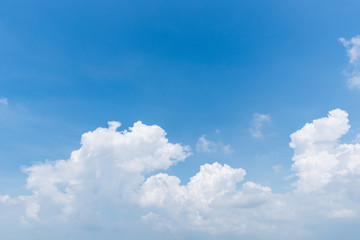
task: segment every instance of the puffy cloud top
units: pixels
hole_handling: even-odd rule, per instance
[[[271,224],[267,222],[269,218],[273,220],[275,216],[270,217],[269,208],[277,213],[276,217],[282,217],[280,205],[286,206],[279,198],[276,202],[277,197],[271,193],[271,189],[252,182],[244,182],[239,189],[238,184],[243,180],[246,173],[242,168],[235,169],[225,164],[223,165],[216,162],[212,164],[206,164],[200,167],[200,171],[196,175],[192,177],[187,185],[180,185],[180,179],[176,177],[161,173],[154,176],[149,177],[142,186],[141,191],[140,203],[143,207],[154,208],[152,212],[142,218],[146,220],[154,221],[154,218],[162,218],[168,228],[193,229],[214,232],[222,232],[227,231],[241,233],[251,232],[255,229],[259,229],[260,224],[264,229],[271,228]]]
[[[109,122],[109,128],[99,128],[94,131],[83,134],[81,141],[81,148],[72,152],[70,159],[37,164],[25,169],[29,176],[27,180],[27,188],[33,192],[34,196],[29,207],[38,204],[46,198],[56,205],[62,206],[62,212],[70,214],[78,207],[75,206],[81,206],[90,199],[99,199],[100,201],[107,197],[113,201],[121,201],[132,198],[134,190],[144,179],[142,174],[161,169],[165,169],[179,161],[183,161],[190,153],[188,147],[177,144],[169,143],[164,130],[157,125],[149,126],[137,121],[128,131],[126,130],[120,132],[116,131],[121,124],[117,122]],[[39,207],[35,212],[41,211]],[[32,212],[31,216],[37,216]]]
[[[137,122],[127,130],[118,131],[120,122],[109,122],[109,128],[100,128],[83,134],[80,148],[72,152],[69,159],[50,162],[38,163],[23,170],[28,174],[27,187],[31,194],[15,197],[0,194],[0,210],[13,219],[20,219],[25,226],[34,226],[46,222],[47,226],[55,226],[59,223],[90,222],[96,227],[100,220],[108,219],[105,225],[114,222],[124,224],[131,218],[141,220],[138,224],[149,224],[158,228],[174,231],[201,231],[209,233],[257,234],[264,233],[268,236],[273,233],[276,239],[293,237],[294,232],[299,235],[299,239],[303,239],[302,230],[310,218],[315,224],[325,219],[356,218],[360,210],[360,144],[344,144],[340,142],[341,137],[348,132],[350,127],[347,113],[339,108],[329,112],[327,116],[313,121],[291,135],[291,146],[294,150],[292,169],[297,177],[294,183],[295,189],[283,194],[275,194],[270,187],[244,180],[247,171],[241,168],[233,168],[226,164],[213,163],[200,166],[200,170],[186,184],[182,184],[180,178],[161,172],[189,156],[190,152],[189,147],[169,142],[163,129],[157,125],[150,126]]]
[[[328,117],[326,117],[314,120],[312,123],[308,123],[301,129],[290,135],[291,141],[290,146],[297,151],[302,151],[307,150],[312,147],[319,147],[320,144],[323,143],[327,146],[335,144],[338,139],[345,134],[349,130],[350,126],[348,123],[348,115],[344,110],[336,109],[329,112]],[[305,147],[307,148],[300,148]]]
[[[291,135],[292,140],[290,146],[295,150],[293,158],[294,163],[292,167],[299,179],[296,184],[299,190],[307,192],[312,191],[319,190],[328,184],[333,183],[338,183],[342,182],[351,175],[360,173],[360,144],[340,144],[339,141],[342,136],[347,133],[350,128],[348,119],[348,115],[344,110],[336,109],[329,112],[328,116],[315,120],[311,123],[307,123],[304,127]],[[347,187],[350,185],[345,185],[342,187]]]

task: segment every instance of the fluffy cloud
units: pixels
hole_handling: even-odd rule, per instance
[[[233,232],[241,234],[257,231],[272,231],[275,227],[272,221],[280,219],[288,219],[292,214],[287,208],[285,203],[280,196],[272,194],[271,189],[252,182],[246,182],[237,187],[239,183],[243,181],[246,171],[240,168],[236,169],[232,168],[226,165],[215,164],[206,164],[200,167],[200,171],[192,177],[189,183],[185,185],[180,185],[180,179],[176,177],[161,173],[151,177],[146,180],[142,187],[141,192],[140,204],[145,207],[151,207],[154,209],[143,219],[164,218],[161,222],[166,222],[166,226],[172,229],[176,227],[181,229],[198,230],[209,232]]]
[[[329,112],[327,117],[315,120],[311,123],[306,124],[303,128],[292,134],[290,146],[294,149],[294,155],[293,159],[294,163],[292,167],[299,179],[295,184],[300,191],[309,192],[318,190],[329,184],[336,182],[340,183],[345,181],[350,177],[358,176],[360,173],[360,144],[340,144],[339,141],[342,136],[347,133],[350,128],[347,112],[336,109]],[[346,183],[343,187],[349,186]]]
[[[305,229],[326,221],[339,221],[336,219],[357,219],[360,209],[360,144],[345,144],[340,142],[341,137],[347,133],[350,127],[347,113],[339,108],[329,112],[327,117],[316,119],[291,135],[290,147],[294,149],[292,169],[296,177],[292,190],[282,194],[273,193],[271,188],[249,181],[245,181],[246,171],[240,168],[233,168],[225,164],[213,163],[200,166],[200,170],[184,185],[179,177],[169,175],[163,171],[180,161],[184,161],[190,154],[189,148],[180,144],[170,143],[166,137],[166,132],[158,126],[149,126],[137,121],[129,130],[117,131],[121,123],[109,122],[109,128],[100,128],[82,135],[81,148],[72,152],[69,159],[35,164],[24,169],[28,175],[26,187],[31,194],[14,197],[0,194],[0,209],[3,213],[0,220],[6,230],[11,222],[21,221],[23,230],[36,226],[42,226],[47,229],[63,225],[68,229],[70,225],[85,224],[87,229],[111,227],[116,230],[135,218],[136,225],[143,224],[167,231],[178,232],[202,232],[220,234],[224,233],[262,235],[272,239],[293,239],[295,233],[301,240],[309,233]],[[11,239],[11,233],[7,232],[5,239]],[[72,236],[59,236],[60,240]],[[106,224],[101,225],[104,220]]]
[[[234,169],[229,166],[216,163],[201,166],[199,171],[186,185],[182,185],[179,178],[162,173],[149,177],[142,186],[139,203],[143,206],[151,210],[143,219],[152,222],[156,222],[164,228],[174,229],[178,228],[211,232],[234,232],[239,234],[254,233],[276,233],[276,238],[282,238],[287,234],[279,230],[285,228],[297,233],[300,238],[307,236],[306,226],[316,226],[321,222],[333,219],[345,218],[352,219],[357,217],[359,212],[360,190],[360,144],[340,144],[340,138],[348,132],[350,127],[347,113],[339,108],[329,112],[327,117],[316,119],[291,135],[290,147],[294,149],[293,163],[292,168],[297,178],[293,184],[294,189],[284,194],[274,194],[269,187],[264,186],[251,182],[242,183],[246,172],[242,169]],[[285,222],[292,223],[289,227]]]
[[[271,121],[271,119],[270,115],[255,113],[254,115],[253,113],[253,118],[251,124],[252,127],[250,129],[251,136],[254,138],[263,138],[263,135],[262,130],[264,126],[264,124],[272,122]]]
[[[346,49],[348,57],[350,58],[349,61],[349,69],[347,72],[348,76],[349,74],[348,83],[350,88],[360,88],[360,37],[359,35],[354,37],[349,40],[342,38],[339,39],[343,44]]]
[[[300,190],[309,191],[316,190],[329,182],[337,170],[339,165],[337,145],[338,139],[348,131],[350,127],[347,117],[347,113],[338,109],[329,112],[328,117],[315,120],[311,123],[306,125],[301,129],[291,135],[291,141],[290,145],[295,151],[293,159],[294,163],[292,167],[299,179],[297,182],[297,186]]]
[[[165,169],[179,161],[183,161],[189,154],[189,147],[169,143],[164,130],[157,126],[148,126],[137,121],[129,131],[116,131],[121,124],[117,122],[109,122],[109,128],[99,128],[94,131],[83,134],[81,141],[81,148],[71,153],[70,159],[36,164],[23,170],[28,174],[27,187],[33,194],[27,202],[26,217],[36,219],[38,214],[52,212],[64,215],[75,214],[83,208],[106,203],[114,207],[120,203],[125,204],[134,198],[134,190],[145,180],[143,175],[159,169]]]
[[[321,118],[307,124],[301,129],[291,135],[292,140],[290,145],[294,150],[293,162],[292,169],[298,178],[294,184],[296,188],[291,200],[294,208],[299,208],[299,206],[307,206],[297,213],[314,219],[327,218],[356,218],[360,211],[360,144],[348,144],[340,143],[340,138],[349,131],[350,127],[348,119],[348,115],[344,110],[336,109],[329,112],[327,117]]]
[[[217,142],[209,140],[206,137],[206,135],[202,135],[204,136],[199,137],[196,146],[196,150],[199,152],[203,152],[208,153],[221,151],[225,153],[229,153],[234,152],[229,144],[224,144],[220,142]]]

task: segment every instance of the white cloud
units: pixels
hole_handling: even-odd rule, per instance
[[[348,114],[340,109],[336,109],[329,112],[328,117],[317,119],[312,122],[307,124],[301,129],[291,135],[292,142],[289,144],[294,150],[294,155],[293,159],[294,163],[292,167],[299,179],[296,184],[299,190],[306,192],[315,191],[334,181],[340,182],[348,177],[360,174],[360,144],[340,144],[339,140],[343,135],[347,133],[350,127],[348,123]]]
[[[304,127],[291,135],[292,142],[289,144],[294,150],[293,163],[292,168],[298,178],[295,184],[296,189],[291,200],[293,203],[293,208],[303,205],[308,205],[300,213],[306,217],[312,216],[313,219],[330,218],[357,218],[360,212],[360,144],[350,144],[340,143],[340,138],[349,131],[350,127],[347,113],[341,109],[336,109],[329,112],[328,116],[315,120],[311,123],[307,123]]]
[[[4,105],[7,106],[8,105],[8,101],[7,98],[3,97],[1,98],[0,99],[0,105]]]
[[[91,208],[94,204],[101,205],[104,201],[115,206],[121,202],[125,204],[134,198],[134,192],[144,179],[143,175],[159,169],[165,169],[179,161],[183,161],[189,154],[189,148],[176,144],[169,143],[165,131],[156,125],[148,126],[138,122],[128,131],[119,132],[115,130],[121,125],[117,122],[109,122],[109,128],[99,128],[94,131],[83,134],[81,141],[81,148],[71,153],[70,159],[36,164],[23,170],[29,175],[27,181],[27,189],[33,192],[32,199],[27,202],[26,216],[30,218],[36,218],[38,214],[46,213],[48,205],[54,213],[67,215],[74,214],[84,208]],[[42,205],[46,205],[44,211]]]
[[[208,153],[221,151],[228,154],[233,152],[233,150],[229,144],[224,144],[220,142],[217,142],[209,140],[206,137],[206,135],[202,135],[204,136],[199,137],[197,142],[196,147],[197,152],[203,152]]]
[[[349,62],[352,64],[358,64],[360,60],[360,35],[358,35],[348,40],[341,38],[339,39],[347,49],[347,53],[350,59]]]
[[[171,228],[176,228],[192,230],[198,230],[215,233],[224,232],[234,232],[239,234],[250,233],[257,231],[270,231],[275,227],[271,221],[281,219],[288,219],[292,214],[287,208],[286,203],[282,201],[280,196],[272,194],[271,189],[252,182],[244,182],[239,189],[237,185],[242,182],[246,173],[242,168],[235,169],[226,165],[215,164],[206,164],[200,167],[200,171],[193,177],[187,185],[180,185],[180,179],[176,177],[161,173],[151,177],[146,180],[142,187],[141,192],[140,204],[145,207],[152,208],[150,215],[156,214],[156,218],[162,218],[161,222],[163,222]],[[144,219],[147,219],[149,215],[145,215]]]
[[[200,137],[199,138],[196,145],[196,150],[199,152],[215,152],[216,150],[216,144],[213,142],[206,139],[206,135],[204,135]]]
[[[270,115],[255,113],[254,112],[253,117],[251,124],[250,132],[252,137],[255,138],[263,138],[263,134],[262,130],[265,124],[271,122],[271,118]]]
[[[10,221],[20,229],[42,227],[47,229],[61,226],[88,226],[104,228],[110,224],[112,229],[117,229],[133,219],[139,224],[148,224],[161,231],[182,232],[193,232],[243,234],[264,236],[268,239],[287,239],[291,238],[304,239],[304,234],[310,226],[316,226],[324,222],[347,218],[356,220],[360,211],[360,144],[340,144],[340,138],[350,130],[348,115],[344,110],[336,109],[329,112],[328,116],[313,121],[291,135],[290,145],[294,152],[292,169],[297,177],[294,183],[294,190],[281,194],[273,193],[271,188],[260,184],[245,180],[246,172],[241,168],[233,168],[225,164],[213,163],[200,166],[200,170],[183,185],[180,178],[161,172],[183,160],[190,154],[189,148],[183,145],[170,143],[166,137],[166,132],[158,126],[148,126],[140,122],[135,123],[129,130],[117,131],[120,126],[119,122],[109,122],[109,128],[99,128],[94,131],[83,134],[80,148],[72,152],[69,159],[50,162],[38,163],[23,170],[28,174],[27,188],[32,194],[14,197],[0,194],[0,224],[0,230],[7,230]],[[278,171],[281,166],[275,165],[272,170]],[[18,221],[23,223],[22,227],[14,224]]]
[[[328,116],[306,124],[303,128],[292,134],[290,146],[294,149],[292,169],[297,177],[294,190],[281,195],[272,193],[271,189],[252,182],[247,182],[240,184],[245,175],[245,171],[240,169],[234,169],[226,165],[215,164],[202,166],[199,172],[185,185],[181,185],[179,178],[165,174],[158,174],[147,179],[142,188],[141,205],[150,208],[160,222],[166,223],[167,227],[174,228],[222,232],[233,232],[241,234],[259,232],[278,233],[277,237],[283,235],[279,231],[284,228],[284,221],[298,222],[291,226],[286,226],[287,229],[291,228],[301,236],[302,229],[309,224],[319,225],[325,219],[350,218],[357,218],[360,208],[360,144],[340,144],[340,138],[347,133],[350,127],[347,113],[339,108],[329,112]],[[272,170],[279,171],[281,166],[275,165]]]
[[[349,75],[348,82],[349,87],[352,88],[359,88],[360,90],[360,35],[354,37],[349,40],[342,38],[339,39],[343,44],[346,49],[348,57],[349,57],[349,68],[347,72],[347,75]]]

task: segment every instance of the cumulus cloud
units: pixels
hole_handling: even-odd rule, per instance
[[[8,228],[9,223],[18,221],[23,224],[22,229],[40,225],[47,229],[62,224],[86,223],[86,229],[99,227],[104,219],[110,219],[101,228],[111,225],[113,229],[117,229],[133,219],[137,219],[136,225],[147,224],[163,231],[180,232],[201,232],[219,234],[225,233],[261,235],[271,239],[293,239],[295,234],[299,239],[304,239],[304,233],[325,220],[332,221],[339,219],[357,219],[360,209],[360,144],[346,144],[340,142],[342,136],[348,132],[350,128],[347,112],[339,109],[329,111],[328,116],[313,121],[291,135],[290,147],[294,150],[292,169],[296,177],[292,190],[282,194],[274,193],[271,188],[245,179],[246,171],[241,168],[233,168],[226,164],[215,163],[202,165],[197,173],[187,182],[183,183],[179,177],[167,174],[165,170],[191,155],[189,147],[176,143],[170,143],[164,130],[157,125],[149,126],[137,121],[129,130],[117,131],[121,124],[117,122],[109,122],[109,128],[100,128],[83,134],[80,148],[72,152],[70,159],[38,163],[23,169],[28,175],[26,188],[31,194],[12,197],[8,195],[0,195],[0,206],[2,227]],[[276,164],[272,170],[279,171],[281,166]]]
[[[204,136],[199,137],[196,145],[196,151],[199,152],[211,153],[212,152],[217,152],[221,151],[225,153],[229,153],[233,152],[233,150],[229,144],[224,144],[221,142],[217,142],[209,140],[206,137],[206,135],[202,135]]]
[[[254,112],[253,117],[251,124],[250,132],[252,137],[255,138],[263,138],[263,132],[262,132],[264,125],[271,122],[271,118],[270,115],[255,113]]]
[[[348,80],[348,84],[350,88],[356,88],[360,89],[360,35],[356,35],[358,36],[353,37],[349,40],[343,39],[345,38],[340,38],[339,41],[343,43],[343,44],[346,49],[347,54],[349,58],[349,67],[346,73],[349,77]]]
[[[341,182],[348,178],[360,174],[360,144],[340,144],[339,141],[342,136],[347,133],[350,128],[347,112],[336,109],[329,112],[327,117],[321,118],[307,124],[301,129],[291,135],[291,141],[290,145],[294,150],[293,164],[292,167],[299,179],[296,183],[299,190],[307,192],[314,191],[324,187],[324,186],[336,181]]]
[[[282,201],[280,196],[272,194],[271,189],[252,182],[246,182],[237,187],[239,183],[243,181],[246,173],[242,168],[235,169],[225,164],[213,163],[215,164],[206,164],[200,167],[200,171],[192,177],[189,183],[185,185],[180,185],[180,179],[175,176],[160,173],[147,179],[142,187],[141,192],[140,204],[145,207],[152,207],[152,211],[143,218],[147,221],[151,215],[160,218],[166,218],[161,222],[165,222],[168,226],[191,230],[198,230],[217,233],[220,232],[233,232],[241,234],[257,231],[268,231],[274,228],[272,221],[282,218],[287,219],[291,214],[286,207],[286,203]]]
[[[298,214],[303,214],[307,211],[307,217],[318,218],[350,218],[357,217],[360,211],[360,170],[360,144],[348,144],[340,142],[341,137],[345,135],[350,129],[348,115],[344,110],[336,109],[329,112],[327,117],[314,120],[312,123],[308,123],[301,129],[291,135],[291,141],[290,145],[294,150],[293,162],[292,169],[298,178],[294,184],[295,188],[294,196],[292,200],[294,207],[308,205]]]
[[[70,159],[36,164],[23,170],[28,174],[27,183],[27,188],[34,194],[27,200],[26,217],[36,219],[40,213],[47,214],[50,210],[58,214],[68,215],[75,214],[83,208],[106,203],[114,207],[120,203],[125,204],[133,199],[135,189],[143,182],[145,174],[161,169],[166,169],[170,166],[184,160],[190,153],[188,147],[177,144],[169,143],[164,130],[156,125],[148,126],[138,121],[128,130],[116,131],[121,124],[117,122],[109,122],[109,128],[99,128],[94,131],[83,134],[81,141],[81,148],[71,153]]]

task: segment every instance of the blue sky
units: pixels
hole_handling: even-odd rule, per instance
[[[348,113],[348,117],[337,112],[327,116],[330,122],[340,122],[336,129],[346,129],[345,118],[349,119],[351,128],[336,135],[337,144],[344,142],[358,148],[356,137],[360,131],[359,84],[351,85],[351,78],[359,76],[359,45],[356,37],[360,32],[360,5],[358,1],[226,1],[89,1],[4,1],[0,5],[0,195],[17,199],[21,196],[30,196],[22,206],[38,205],[40,214],[37,219],[23,220],[4,202],[7,215],[15,217],[10,229],[22,228],[19,234],[28,233],[38,239],[48,236],[42,221],[48,220],[50,228],[56,227],[53,218],[55,206],[41,206],[42,198],[34,198],[34,192],[43,191],[38,186],[25,185],[32,174],[42,179],[36,170],[28,172],[24,169],[34,166],[44,166],[60,159],[71,160],[70,153],[82,147],[80,141],[82,134],[106,126],[108,121],[119,121],[123,131],[139,120],[146,126],[157,125],[166,131],[169,143],[180,143],[183,148],[183,155],[170,156],[177,160],[143,174],[143,182],[159,173],[177,176],[185,186],[199,171],[200,167],[217,162],[223,167],[227,164],[233,169],[245,169],[247,173],[244,181],[237,185],[238,190],[246,180],[270,188],[273,194],[285,199],[299,190],[307,192],[302,203],[281,199],[296,210],[314,196],[308,196],[307,181],[301,173],[304,169],[294,167],[291,159],[299,155],[299,165],[303,159],[323,159],[314,152],[313,158],[298,154],[300,147],[292,149],[288,143],[301,140],[291,140],[290,135],[314,120],[326,117],[329,111],[339,108]],[[295,211],[296,219],[290,229],[296,225],[300,234],[304,232],[315,239],[320,236],[336,236],[349,232],[347,228],[356,222],[359,200],[347,199],[341,202],[354,208],[343,209],[338,206],[323,211],[335,211],[333,216],[347,216],[351,219],[326,219],[320,214],[315,217],[322,224],[314,223],[310,227],[299,217],[308,214]],[[158,221],[153,219],[143,228],[155,235],[170,238],[217,238],[221,233],[229,239],[247,238],[264,239],[266,232],[234,230],[230,227],[213,232],[203,226],[192,228],[184,225],[180,230],[169,227],[159,230],[150,226]],[[135,222],[152,209],[150,202],[140,202],[141,207],[122,199],[119,204],[131,205],[134,211],[109,217],[105,212],[111,212],[112,208],[101,207],[102,219],[110,219],[114,226],[108,229],[94,227],[97,235],[114,239],[121,233],[132,239],[142,238],[131,228],[113,222]],[[78,233],[61,238],[79,239],[89,235],[89,230],[85,228]],[[81,225],[82,218],[73,217],[61,223],[64,229],[75,219]],[[340,184],[331,185],[326,191],[331,195]],[[238,224],[247,224],[253,218],[245,217]],[[285,236],[273,230],[275,240]],[[268,220],[277,230],[283,225]],[[176,214],[167,212],[162,218],[170,218]],[[190,219],[177,218],[175,222],[186,222]],[[322,170],[328,174],[329,169],[312,171],[319,175]],[[332,179],[338,179],[337,175],[331,169]],[[346,239],[356,239],[350,232]],[[78,215],[84,211],[73,207]],[[328,130],[320,126],[321,134]],[[355,150],[355,154],[352,159],[360,159]],[[352,188],[349,184],[339,189]]]

